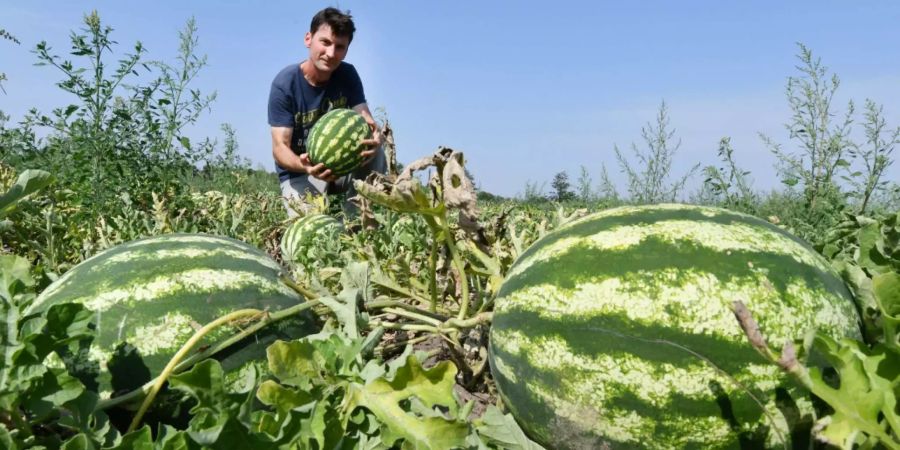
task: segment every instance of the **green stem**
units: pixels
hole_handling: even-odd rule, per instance
[[[440,327],[442,322],[436,319],[415,312],[409,311],[399,308],[392,308],[384,308],[383,311],[399,316],[426,323],[436,327]]]
[[[396,348],[400,347],[404,347],[407,345],[413,345],[417,343],[424,341],[432,337],[429,335],[422,335],[414,338],[409,339],[395,342],[388,344],[382,346],[376,347],[376,351],[383,354],[387,351],[390,351]]]
[[[465,270],[465,264],[462,260],[450,229],[448,223],[445,218],[441,218],[440,223],[446,243],[450,250],[453,262],[456,267],[461,288],[460,310],[457,318],[461,320],[467,316],[468,308],[470,302],[468,290],[468,282]]]
[[[393,292],[417,301],[421,303],[427,304],[431,303],[431,300],[425,298],[420,295],[414,291],[405,289],[399,285],[393,284],[387,282],[383,282],[373,278],[372,283]],[[371,302],[366,305],[369,305],[373,302]]]
[[[206,325],[196,332],[179,350],[170,360],[160,375],[156,380],[147,396],[144,400],[132,421],[127,431],[128,432],[134,431],[141,422],[141,420],[162,386],[173,371],[175,367],[194,346],[207,334],[218,327],[240,319],[251,318],[259,318],[265,321],[266,313],[260,310],[254,309],[244,309],[233,312],[221,317]]]
[[[490,323],[492,320],[492,312],[483,312],[466,319],[456,319],[452,318],[441,324],[440,329],[444,330],[447,329],[455,329],[459,330],[463,329],[472,328],[478,325]]]
[[[438,328],[434,326],[414,324],[408,324],[406,323],[400,324],[382,321],[370,321],[370,327],[374,328],[379,326],[389,329],[409,331],[415,331],[435,333],[439,332]]]
[[[307,300],[311,300],[319,298],[319,295],[311,290],[299,284],[290,277],[283,275],[279,278],[283,282],[289,287],[306,298]]]
[[[437,267],[437,255],[439,248],[438,243],[438,239],[440,227],[438,225],[432,217],[425,215],[424,218],[429,227],[432,231],[433,237],[431,244],[431,250],[429,256],[429,289],[431,298],[430,311],[432,312],[436,312],[438,300],[437,289],[437,277],[436,273]]]
[[[395,300],[377,300],[366,303],[365,305],[367,309],[373,309],[393,307],[402,308],[415,313],[424,315],[442,322],[446,321],[449,318],[439,313],[430,312],[404,302]]]
[[[267,320],[257,322],[245,328],[240,332],[212,346],[208,349],[190,356],[173,368],[173,373],[180,373],[200,361],[210,357],[238,342],[252,335],[269,324],[297,314],[320,303],[320,300],[312,300],[269,314]],[[159,378],[157,377],[140,387],[121,396],[101,401],[96,406],[95,411],[103,410],[133,401],[146,395]]]

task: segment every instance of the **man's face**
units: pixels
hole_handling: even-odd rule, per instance
[[[349,36],[335,36],[329,24],[322,24],[315,33],[306,33],[304,41],[307,48],[309,48],[309,59],[319,71],[330,73],[336,69],[346,56],[350,42]]]

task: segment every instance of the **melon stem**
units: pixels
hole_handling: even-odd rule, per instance
[[[227,339],[215,344],[207,350],[194,354],[175,366],[172,373],[180,373],[200,361],[214,355],[220,351],[250,336],[270,323],[295,315],[320,303],[320,300],[309,300],[303,303],[275,312],[269,313],[267,319],[262,320],[247,327]],[[96,406],[95,411],[103,410],[133,401],[146,395],[159,378],[159,376],[138,388],[123,395],[101,401]]]
[[[204,326],[193,335],[179,350],[170,360],[162,372],[157,378],[132,421],[127,431],[129,433],[135,430],[146,412],[165,382],[172,373],[176,366],[199,342],[203,337],[215,329],[223,325],[239,320],[260,320],[265,322],[266,312],[255,309],[243,309],[230,313],[215,320]]]

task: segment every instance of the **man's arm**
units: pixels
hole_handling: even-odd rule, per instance
[[[293,129],[289,127],[271,127],[273,158],[280,167],[292,172],[303,173],[307,173],[317,178],[327,181],[333,181],[337,178],[331,175],[331,171],[325,168],[323,164],[312,165],[308,158],[307,154],[297,155],[292,151],[290,145]]]

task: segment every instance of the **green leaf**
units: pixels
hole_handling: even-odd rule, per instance
[[[892,316],[896,316],[900,315],[900,273],[893,272],[875,275],[872,279],[873,292],[884,314]]]
[[[50,173],[45,171],[30,169],[21,173],[14,184],[7,192],[0,196],[0,218],[4,217],[13,211],[17,202],[49,185],[54,179]]]
[[[836,341],[822,334],[816,336],[815,343],[837,372],[839,379],[839,388],[832,388],[818,368],[810,368],[808,382],[813,393],[834,408],[834,413],[819,420],[819,436],[830,444],[845,448],[853,448],[861,432],[887,443],[900,444],[884,431],[881,416],[890,423],[897,423],[898,419],[895,410],[894,385],[900,374],[900,355],[890,347],[878,344],[872,350],[862,343],[849,338]]]
[[[149,426],[145,425],[144,426],[123,436],[120,444],[115,446],[110,450],[128,450],[132,449],[137,450],[154,450],[154,445],[151,431]]]
[[[257,448],[261,449],[272,448],[271,443],[252,433],[248,426],[251,422],[250,406],[254,397],[256,372],[252,370],[246,373],[246,384],[251,384],[247,393],[230,393],[226,391],[224,373],[219,362],[208,358],[187,371],[170,378],[171,387],[191,395],[198,403],[190,412],[194,415],[187,433],[193,441],[203,446],[226,449]]]
[[[476,423],[476,429],[478,434],[486,443],[494,445],[500,448],[514,450],[541,450],[544,448],[528,438],[510,414],[504,414],[495,405],[489,405],[480,419]]]
[[[208,359],[200,362],[189,370],[179,374],[173,375],[169,378],[169,383],[172,388],[187,393],[199,402],[190,412],[194,413],[206,409],[218,410],[228,403],[225,389],[224,372],[219,361]]]
[[[854,298],[861,313],[864,334],[868,342],[874,342],[880,340],[884,336],[882,327],[881,318],[883,314],[875,296],[872,285],[872,281],[860,267],[855,262],[847,261],[840,261],[834,263],[835,268],[839,271],[843,279],[853,294]]]
[[[17,447],[12,437],[9,432],[9,431],[3,423],[0,423],[0,448],[11,449],[17,448]]]
[[[62,450],[92,450],[100,448],[96,446],[83,434],[78,434],[65,441],[60,448]],[[16,448],[14,447],[3,447],[6,448]]]
[[[282,383],[309,391],[312,387],[311,379],[315,379],[326,372],[321,356],[317,355],[316,349],[308,339],[288,342],[279,340],[270,345],[267,349],[268,366],[270,373]]]
[[[67,107],[63,113],[63,114],[67,119],[73,113],[78,110],[79,106],[72,104]]]
[[[110,445],[120,438],[118,431],[112,426],[106,414],[101,411],[95,411],[99,398],[98,394],[85,390],[78,398],[65,404],[67,414],[59,419],[58,424],[63,427],[83,434],[93,441],[102,445]]]
[[[359,338],[359,311],[357,305],[360,298],[360,293],[359,289],[352,288],[342,290],[340,294],[336,297],[328,296],[323,296],[318,299],[333,312],[337,318],[345,335],[352,339]]]
[[[292,342],[277,341],[267,348],[269,371],[284,384],[297,387],[309,391],[313,385],[326,385],[338,383],[339,378],[350,379],[357,377],[361,363],[359,356],[363,342],[363,339],[351,339],[334,332],[324,331]]]
[[[84,392],[84,387],[81,382],[61,369],[52,369],[45,372],[41,378],[34,384],[24,399],[23,404],[34,415],[40,418],[49,416],[52,412],[66,403],[76,399]]]
[[[11,302],[17,294],[21,294],[27,288],[34,288],[35,282],[30,273],[31,265],[26,259],[13,255],[0,255],[0,297]]]
[[[179,138],[179,141],[185,149],[189,150],[191,149],[191,145],[190,140],[188,137],[183,136]]]
[[[175,428],[169,425],[163,425],[160,429],[156,447],[162,450],[187,450],[195,448],[199,447],[191,441],[185,431],[175,429]]]
[[[464,423],[437,417],[420,417],[407,412],[400,406],[400,402],[414,398],[429,408],[442,407],[450,411],[451,418],[456,416],[457,404],[452,395],[452,388],[455,382],[456,367],[446,360],[429,369],[423,369],[417,358],[409,355],[404,366],[398,369],[393,379],[379,378],[365,385],[355,383],[350,385],[344,402],[345,422],[349,419],[349,415],[358,405],[367,408],[383,423],[382,432],[384,442],[389,443],[402,438],[411,447],[427,449],[445,449],[464,446],[469,427]]]
[[[872,274],[882,273],[890,270],[889,262],[885,260],[879,251],[879,247],[883,247],[883,239],[881,231],[881,225],[876,222],[867,225],[861,228],[858,235],[859,243],[859,249],[858,262],[860,266],[868,271]]]
[[[326,296],[320,297],[320,301],[334,313],[341,325],[346,336],[352,339],[360,338],[359,327],[367,322],[363,316],[358,306],[361,302],[366,303],[373,297],[368,264],[364,262],[356,262],[348,265],[342,272],[340,281],[343,288],[337,297]]]
[[[304,411],[311,410],[316,400],[310,393],[300,390],[287,388],[271,380],[266,380],[259,387],[257,393],[257,398],[265,405],[275,407],[278,412],[285,413],[294,410]]]

